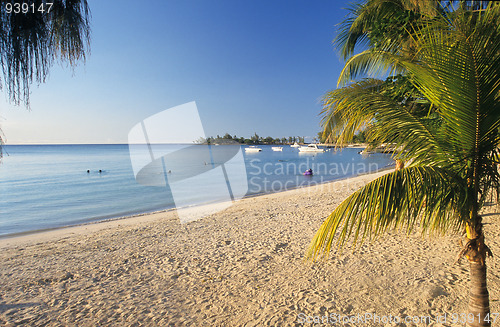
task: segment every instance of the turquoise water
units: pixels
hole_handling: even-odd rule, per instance
[[[173,196],[168,184],[161,186],[147,186],[139,184],[135,178],[129,153],[129,145],[9,145],[4,147],[4,156],[0,165],[0,236],[51,228],[53,228],[166,209],[174,207]],[[245,153],[242,148],[248,188],[246,195],[269,192],[277,192],[369,172],[384,168],[393,162],[388,155],[374,154],[366,157],[358,154],[359,149],[345,149],[340,152],[329,151],[324,153],[310,154],[299,154],[297,149],[284,145],[283,152],[273,152],[270,146],[260,146],[264,151],[256,153]],[[210,182],[204,191],[194,190],[190,195],[193,201],[200,201],[204,193],[210,192]],[[303,176],[302,172],[311,167],[314,172],[314,176]],[[218,146],[219,151],[225,152],[224,146]],[[230,165],[226,165],[228,172],[232,169]],[[171,171],[173,177],[178,171]]]

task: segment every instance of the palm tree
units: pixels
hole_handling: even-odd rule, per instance
[[[412,29],[411,34],[414,52],[398,52],[380,49],[364,52],[348,61],[341,79],[356,73],[386,68],[402,72],[409,77],[414,86],[433,106],[438,122],[438,128],[433,128],[420,116],[411,111],[404,103],[380,91],[384,81],[365,79],[328,93],[324,98],[323,125],[325,133],[336,137],[339,143],[348,141],[356,131],[368,126],[367,136],[370,142],[393,142],[400,150],[395,157],[408,163],[404,168],[389,173],[369,183],[343,201],[326,219],[312,240],[307,256],[314,260],[327,254],[335,241],[340,248],[350,240],[356,243],[371,239],[390,229],[403,229],[408,232],[419,226],[423,233],[455,231],[466,233],[467,240],[460,254],[466,256],[470,264],[471,278],[469,308],[475,319],[471,326],[489,326],[489,299],[486,283],[486,256],[491,253],[486,245],[480,211],[488,196],[499,195],[500,177],[497,167],[499,162],[500,126],[500,6],[489,5],[485,10],[472,11],[463,8],[425,21]]]
[[[22,2],[17,1],[30,11],[24,14],[6,10],[7,1],[1,1],[0,20],[0,62],[3,78],[3,85],[0,80],[0,89],[5,89],[11,102],[17,105],[23,104],[29,108],[30,86],[34,83],[44,83],[54,61],[67,62],[73,67],[81,60],[85,60],[85,57],[89,50],[90,38],[90,11],[86,0],[55,0],[48,2],[44,0],[29,0]],[[1,160],[3,139],[0,134],[0,158]]]
[[[11,101],[18,105],[24,101],[25,106],[29,106],[30,85],[34,82],[43,83],[49,73],[49,69],[55,60],[67,61],[71,65],[75,65],[80,59],[84,59],[89,47],[90,35],[90,11],[86,0],[58,0],[50,1],[50,6],[46,1],[32,0],[23,2],[31,6],[26,7],[30,10],[27,14],[10,12],[4,9],[6,2],[2,2],[2,9],[0,13],[0,64],[2,68],[4,85]]]
[[[349,14],[346,18],[340,25],[339,33],[334,42],[340,50],[341,56],[346,59],[352,56],[357,46],[367,46],[370,48],[381,49],[396,52],[402,49],[409,50],[412,46],[412,40],[411,36],[408,32],[420,21],[424,18],[429,19],[437,16],[444,9],[439,4],[438,0],[419,1],[407,0],[371,0],[354,3],[348,8]]]
[[[338,35],[334,41],[344,59],[350,58],[341,74],[339,84],[343,85],[347,82],[369,63],[364,63],[360,65],[353,64],[358,58],[374,50],[390,52],[397,54],[415,55],[413,30],[428,20],[432,20],[437,16],[445,12],[450,3],[445,7],[439,5],[441,1],[435,0],[426,1],[398,0],[369,0],[353,4],[349,9],[349,14],[341,24]],[[372,80],[378,92],[386,93],[396,100],[408,107],[412,113],[416,109],[420,110],[419,115],[424,117],[433,110],[430,104],[414,86],[407,76],[399,74],[387,78],[385,82]],[[357,46],[368,46],[370,49],[358,55],[352,56]],[[323,133],[323,138],[328,138],[328,142],[334,142],[331,134]],[[360,87],[368,87],[364,81]],[[396,163],[403,163],[400,159]],[[374,147],[379,144],[370,144]]]

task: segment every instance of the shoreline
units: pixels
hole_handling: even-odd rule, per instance
[[[151,219],[155,220],[157,216],[166,213],[176,211],[176,207],[164,209],[122,216],[118,216],[109,218],[92,220],[86,222],[70,225],[41,229],[27,231],[4,235],[0,235],[0,248],[1,248],[10,243],[17,243],[15,239],[37,239],[36,235],[40,234],[41,238],[48,239],[45,235],[53,235],[57,237],[63,235],[70,235],[75,232],[75,228],[79,234],[79,229],[94,231],[102,229],[92,225],[101,224],[109,224],[111,228],[120,224],[116,222],[132,219],[137,220],[145,219],[144,216],[151,216]],[[394,166],[390,165],[372,172],[361,173],[355,176],[341,177],[337,179],[324,182],[312,185],[304,186],[298,185],[284,190],[273,192],[262,192],[248,195],[241,199],[233,203],[233,204],[244,199],[249,199],[266,195],[275,194],[318,186],[347,180],[362,176],[374,174],[385,171],[392,170]],[[108,226],[102,226],[102,228],[108,228]],[[67,229],[72,229],[69,231],[64,231]],[[12,240],[12,242],[8,242],[8,240]],[[148,222],[149,219],[145,218]]]
[[[349,316],[371,314],[380,316],[429,317],[432,323],[412,324],[418,326],[455,326],[451,324],[436,324],[437,317],[467,312],[468,270],[466,263],[454,264],[459,248],[457,235],[437,236],[431,239],[423,236],[417,230],[409,234],[390,231],[381,239],[365,243],[353,251],[348,247],[342,252],[333,250],[327,259],[314,263],[304,262],[304,256],[311,239],[327,216],[351,193],[387,172],[384,171],[318,185],[242,199],[225,209],[202,219],[182,224],[174,211],[64,229],[1,241],[0,264],[0,325],[61,326],[127,326],[136,325],[159,326],[284,326],[313,325],[303,320],[326,315]],[[500,232],[495,226],[500,220],[494,206],[487,206],[483,213],[486,240],[492,252],[500,252]],[[500,312],[500,276],[496,273],[500,268],[500,263],[488,258],[488,278],[491,312]],[[380,326],[375,321],[366,321],[365,326]]]

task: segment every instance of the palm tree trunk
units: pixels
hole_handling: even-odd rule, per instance
[[[486,265],[476,262],[470,262],[470,286],[469,295],[468,318],[474,317],[474,323],[468,323],[468,326],[474,327],[479,326],[491,326],[489,320],[490,316],[489,295],[487,288],[486,273]]]
[[[470,281],[469,296],[468,317],[467,315],[468,326],[474,327],[479,326],[491,326],[490,319],[489,294],[487,289],[486,268],[485,260],[487,255],[491,255],[491,252],[484,242],[483,226],[481,220],[481,216],[478,215],[475,226],[468,224],[466,229],[468,241],[464,249],[464,252],[470,264]]]

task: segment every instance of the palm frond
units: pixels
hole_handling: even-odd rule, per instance
[[[323,108],[320,114],[322,118],[321,124],[324,132],[324,136],[331,140],[336,139],[339,146],[351,141],[355,133],[367,126],[374,117],[375,112],[369,110],[365,102],[370,100],[371,94],[376,94],[383,82],[375,79],[364,79],[347,87],[334,90],[327,93],[322,100],[323,104]]]
[[[405,67],[424,96],[439,108],[439,112],[448,125],[447,133],[457,147],[466,151],[473,151],[482,144],[488,143],[491,150],[499,144],[495,142],[500,124],[500,104],[498,100],[498,94],[500,90],[500,32],[498,27],[500,23],[498,9],[491,8],[479,17],[472,18],[465,15],[461,16],[455,20],[454,25],[447,29],[430,24],[422,29],[416,34],[420,47],[418,63],[405,60],[401,60],[399,64]]]
[[[323,100],[324,107],[322,113],[323,118],[322,123],[325,135],[337,140],[337,145],[342,145],[352,140],[355,133],[369,125],[374,127],[369,129],[368,136],[369,141],[374,144],[387,143],[394,143],[396,147],[400,149],[398,156],[412,159],[414,164],[422,163],[443,166],[447,165],[453,157],[453,153],[449,153],[441,143],[439,138],[428,129],[421,119],[415,116],[406,108],[390,97],[385,95],[382,88],[384,82],[374,79],[364,79],[347,87],[328,92]]]
[[[358,76],[362,75],[375,76],[389,72],[392,75],[404,72],[404,66],[398,65],[399,61],[389,56],[389,52],[373,50],[367,50],[351,57],[346,63],[340,74],[337,82],[337,86],[344,86],[349,83]]]
[[[409,32],[416,51],[411,53],[369,50],[352,57],[346,64],[339,79],[341,85],[357,75],[384,71],[402,71],[433,108],[433,113],[439,117],[439,128],[429,129],[422,119],[414,115],[404,104],[379,91],[382,86],[380,81],[367,79],[328,93],[323,100],[323,126],[325,131],[337,136],[339,142],[344,142],[363,126],[370,125],[368,139],[396,143],[400,148],[399,157],[411,160],[411,164],[405,168],[385,175],[373,181],[343,201],[325,221],[311,243],[307,256],[314,259],[321,253],[328,254],[336,238],[337,245],[342,246],[351,238],[356,242],[374,238],[390,228],[410,230],[419,225],[423,232],[440,231],[480,225],[478,211],[490,194],[500,194],[500,175],[498,171],[500,138],[500,7],[489,5],[487,9],[475,12],[459,9],[453,12],[442,10],[443,16],[421,22]]]
[[[457,230],[463,226],[465,213],[459,211],[468,199],[466,183],[454,173],[444,168],[426,167],[409,167],[381,176],[354,193],[341,203],[329,216],[322,225],[314,237],[307,252],[307,257],[314,260],[321,254],[325,255],[329,253],[336,236],[338,246],[342,247],[352,236],[354,244],[368,239],[372,239],[389,229],[403,229],[410,233],[418,224],[424,232],[438,232],[443,233],[451,228]]]
[[[361,19],[357,19],[354,17],[359,17],[363,15],[363,4],[360,2],[354,2],[346,9],[350,12],[345,19],[339,24],[339,32],[333,42],[340,51],[341,56],[345,60],[353,54],[355,47],[359,45],[368,44],[369,40],[365,31],[365,22]]]

